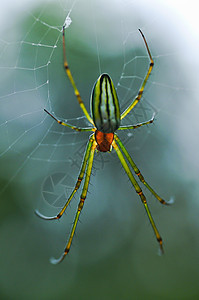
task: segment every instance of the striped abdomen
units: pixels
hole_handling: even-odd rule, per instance
[[[105,133],[110,133],[116,131],[120,125],[120,110],[119,103],[116,91],[112,81],[108,74],[102,74],[97,80],[94,85],[91,96],[91,111],[94,123],[97,129],[98,130]]]

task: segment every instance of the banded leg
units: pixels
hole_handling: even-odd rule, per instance
[[[79,132],[84,131],[94,131],[94,128],[90,127],[86,128],[82,128],[71,125],[60,120],[59,120],[56,118],[49,112],[45,109],[43,110],[48,114],[59,124],[70,128]]]
[[[155,116],[154,114],[153,117],[149,120],[145,122],[140,123],[133,125],[121,126],[117,129],[119,130],[134,129],[135,129],[139,127],[153,123]]]
[[[121,119],[123,119],[136,105],[140,100],[142,96],[145,86],[151,72],[154,65],[154,62],[151,55],[147,42],[144,35],[140,29],[139,30],[140,32],[144,41],[150,60],[150,63],[149,68],[144,80],[140,89],[137,96],[134,100],[121,115]]]
[[[78,102],[85,115],[89,121],[90,123],[94,125],[93,121],[88,112],[85,106],[78,90],[74,80],[68,64],[66,57],[65,39],[65,26],[63,26],[63,48],[64,66],[65,70],[68,77],[73,87],[75,95],[76,95]]]
[[[151,214],[147,203],[146,198],[143,193],[140,187],[134,177],[122,153],[114,139],[112,144],[117,154],[122,165],[130,180],[133,185],[143,204],[151,224],[157,240],[159,244],[161,252],[163,253],[163,246],[162,239],[159,233]]]
[[[83,161],[82,165],[77,181],[74,189],[67,201],[63,208],[61,210],[56,216],[48,217],[42,214],[38,211],[37,210],[35,211],[36,215],[45,220],[51,220],[60,219],[63,214],[71,201],[74,195],[79,188],[83,179],[87,163],[88,160],[91,152],[91,148],[93,143],[93,136],[92,136],[89,141],[87,145],[87,148],[85,152]]]
[[[79,218],[81,212],[83,208],[85,200],[87,195],[88,187],[90,179],[92,168],[94,155],[96,147],[96,143],[94,139],[92,137],[91,142],[91,147],[90,154],[88,160],[87,168],[86,173],[84,184],[78,207],[74,221],[71,231],[69,239],[63,254],[62,255],[59,259],[55,259],[53,258],[51,259],[51,263],[56,264],[61,262],[65,257],[68,253],[70,249],[75,232]]]
[[[143,184],[147,187],[149,191],[153,194],[158,201],[165,205],[169,205],[169,203],[162,199],[151,187],[145,180],[139,169],[138,169],[136,165],[129,154],[125,147],[117,135],[115,133],[114,137],[122,151],[126,157],[133,169],[135,173]]]

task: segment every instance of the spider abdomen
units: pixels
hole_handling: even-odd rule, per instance
[[[115,131],[119,128],[120,124],[120,110],[119,103],[116,91],[112,80],[108,74],[102,74],[97,80],[94,85],[91,96],[91,111],[94,123],[97,129],[98,130],[104,133],[110,133]]]

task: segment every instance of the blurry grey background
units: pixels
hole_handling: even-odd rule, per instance
[[[198,20],[194,1],[184,4],[179,1],[122,1],[67,1],[13,1],[11,6],[8,1],[3,1],[1,6],[0,53],[0,132],[1,136],[0,151],[1,166],[0,177],[1,198],[0,221],[0,299],[112,299],[197,299],[199,295],[198,281],[199,235],[198,142],[198,103],[197,99],[198,67]],[[57,124],[43,112],[44,107],[59,117],[79,126],[88,126],[63,69],[61,28],[67,16],[73,21],[66,31],[66,51],[71,70],[86,106],[89,111],[91,89],[96,79],[103,71],[110,74],[116,86],[123,110],[137,93],[148,68],[148,57],[138,27],[143,30],[155,61],[155,65],[146,87],[142,101],[124,121],[126,125],[147,120],[156,112],[156,122],[150,126],[119,134],[146,179],[161,197],[167,200],[174,197],[175,203],[169,207],[162,207],[147,190],[143,188],[158,228],[164,240],[165,255],[158,257],[158,246],[141,203],[122,168],[115,153],[96,154],[89,191],[70,253],[61,265],[54,266],[49,263],[50,256],[59,257],[64,249],[79,199],[80,191],[75,197],[63,218],[58,222],[45,222],[34,215],[35,208],[49,216],[57,213],[74,186],[80,167],[85,147],[89,134],[73,132]]]

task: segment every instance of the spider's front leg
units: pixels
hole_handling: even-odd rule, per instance
[[[124,169],[128,176],[136,191],[136,192],[139,196],[143,204],[151,224],[157,240],[159,244],[161,253],[163,253],[163,244],[162,239],[156,226],[152,216],[149,209],[146,199],[145,195],[143,194],[142,190],[134,177],[124,157],[115,140],[114,138],[113,144],[112,144]]]
[[[68,253],[70,249],[75,232],[79,218],[81,212],[83,208],[85,200],[87,195],[88,187],[90,180],[94,156],[95,151],[96,147],[96,142],[93,135],[92,135],[89,141],[90,146],[91,144],[90,154],[89,154],[87,166],[85,179],[84,184],[80,198],[80,200],[76,214],[71,231],[69,239],[63,254],[62,255],[59,259],[55,259],[53,258],[51,259],[51,263],[56,264],[61,262],[65,257]]]
[[[132,159],[130,155],[126,149],[126,148],[122,142],[116,134],[114,136],[116,141],[127,159],[133,169],[135,173],[143,184],[147,187],[147,188],[155,197],[160,203],[165,205],[169,205],[172,203],[168,202],[167,202],[158,195],[155,191],[146,181],[138,168]]]
[[[90,156],[92,145],[94,139],[93,135],[92,135],[87,145],[87,147],[84,156],[80,172],[74,189],[71,194],[64,206],[58,214],[54,216],[50,217],[46,216],[42,214],[37,210],[35,210],[35,214],[39,217],[45,220],[51,220],[60,219],[63,214],[70,203],[75,193],[76,193],[80,186],[83,179],[86,168],[87,163]]]

